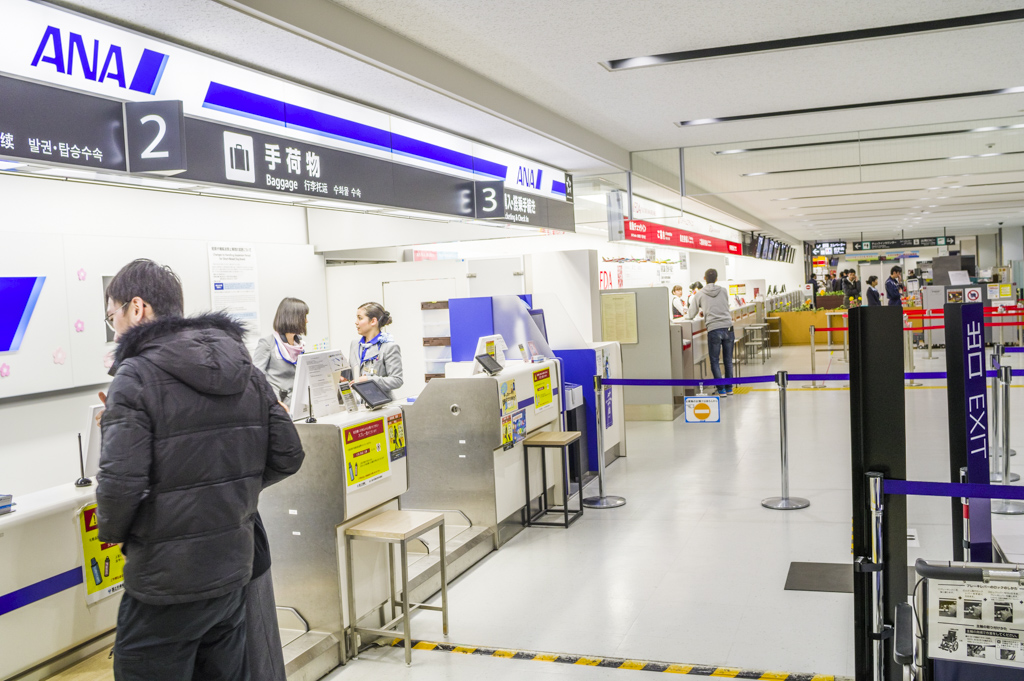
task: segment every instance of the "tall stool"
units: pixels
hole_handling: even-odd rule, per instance
[[[579,501],[579,509],[569,510],[569,446],[582,436],[578,431],[552,431],[537,433],[527,438],[523,442],[526,493],[525,526],[568,527],[583,515],[582,495],[582,473],[583,469],[582,447],[579,448],[578,459],[578,469],[581,473]],[[546,451],[547,447],[560,448],[562,453],[563,493],[563,503],[561,509],[549,507],[547,502]],[[531,495],[530,489],[529,452],[530,448],[541,448],[541,466],[543,486],[540,499],[540,510],[534,515],[530,507]],[[549,513],[559,513],[564,516],[563,520],[555,522],[539,520]]]
[[[345,541],[349,623],[351,628],[350,649],[356,657],[358,653],[357,634],[362,633],[375,634],[381,636],[395,636],[398,632],[392,629],[400,625],[403,629],[406,665],[411,665],[411,647],[410,614],[415,609],[438,611],[442,612],[443,634],[448,636],[448,608],[445,527],[443,514],[426,511],[389,510],[346,530]],[[388,543],[390,599],[392,620],[379,629],[357,627],[352,554],[352,541],[356,539]],[[440,550],[441,607],[417,603],[410,603],[408,579],[408,543],[435,529],[439,530]],[[400,544],[402,590],[401,607],[402,613],[396,617],[397,596],[395,586],[394,544]]]

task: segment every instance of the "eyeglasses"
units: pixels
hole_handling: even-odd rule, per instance
[[[106,325],[112,332],[116,333],[116,330],[113,325],[113,318],[117,311],[118,310],[123,311],[129,303],[126,302],[116,310],[106,315],[104,319]]]

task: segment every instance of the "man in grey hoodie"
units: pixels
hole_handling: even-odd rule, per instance
[[[721,380],[722,376],[719,361],[720,352],[724,354],[726,378],[733,378],[733,347],[735,340],[728,293],[725,289],[716,284],[718,275],[716,269],[708,269],[705,274],[706,286],[698,292],[688,312],[688,319],[694,319],[699,309],[703,313],[707,330],[710,361],[714,378]],[[716,386],[719,396],[733,395],[733,385]]]

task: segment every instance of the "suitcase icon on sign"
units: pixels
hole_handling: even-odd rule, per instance
[[[241,144],[236,144],[231,150],[231,169],[247,172],[250,168],[249,153]]]
[[[250,183],[255,183],[256,179],[254,163],[255,159],[254,150],[254,141],[252,136],[226,131],[223,134],[224,162],[225,179],[229,180]]]

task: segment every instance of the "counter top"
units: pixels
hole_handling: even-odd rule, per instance
[[[85,488],[76,488],[73,482],[29,494],[15,496],[13,500],[15,506],[11,513],[0,516],[0,533],[47,515],[76,511],[83,506],[95,502],[96,484],[93,480],[93,485]]]

